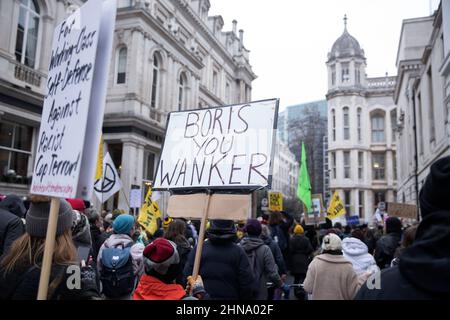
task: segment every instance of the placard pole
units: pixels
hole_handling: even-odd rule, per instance
[[[58,217],[58,214],[60,206],[60,199],[52,196],[51,201],[49,217],[44,252],[40,277],[38,293],[37,300],[46,300],[48,293],[48,288],[50,276],[52,261],[54,250]]]
[[[195,282],[199,273],[200,264],[203,246],[206,227],[206,223],[210,204],[211,193],[209,191],[207,194],[206,201],[200,227],[200,231],[196,252],[192,276]]]

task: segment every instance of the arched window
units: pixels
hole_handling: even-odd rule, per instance
[[[349,109],[348,107],[344,107],[343,110],[343,124],[344,136],[344,140],[349,140],[350,138],[350,124],[349,113]]]
[[[372,133],[372,142],[378,143],[383,142],[385,142],[385,128],[384,130],[385,124],[384,115],[376,114],[371,117]]]
[[[357,132],[358,142],[361,142],[362,140],[361,124],[362,120],[362,110],[363,109],[359,108],[357,110]]]
[[[116,83],[119,84],[124,84],[126,81],[126,74],[127,54],[127,47],[123,47],[119,49],[117,57],[117,69],[116,67],[117,73],[117,78]]]
[[[160,64],[161,66],[160,60],[157,54],[155,53],[153,57],[153,77],[152,82],[151,103],[151,107],[155,109],[158,103],[159,93],[159,88],[158,88],[160,80]]]
[[[36,64],[36,55],[37,49],[40,14],[39,8],[35,0],[21,0],[20,7],[18,24],[17,25],[17,33],[15,51],[16,60],[25,65],[34,68]]]
[[[331,112],[332,116],[332,137],[333,141],[336,141],[336,117],[334,108]]]
[[[180,75],[178,82],[178,110],[182,110],[182,109],[187,107],[186,104],[186,100],[187,90],[186,85],[187,87],[187,78],[185,73],[183,71]]]

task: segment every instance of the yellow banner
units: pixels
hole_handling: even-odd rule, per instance
[[[282,211],[283,209],[283,197],[281,192],[269,192],[269,210],[272,211]]]
[[[335,191],[329,206],[327,212],[328,213],[327,218],[332,219],[334,219],[342,215],[346,214],[345,206],[343,204],[341,200],[337,191]]]
[[[103,146],[104,142],[103,139],[103,135],[101,135],[101,139],[100,140],[98,156],[97,163],[96,167],[95,180],[98,180],[102,178],[103,174],[103,161],[104,163],[103,156]]]
[[[158,206],[157,202],[151,200],[152,190],[150,187],[144,202],[140,210],[138,221],[142,227],[144,227],[149,233],[153,235],[157,230],[157,219],[161,217],[161,213]]]

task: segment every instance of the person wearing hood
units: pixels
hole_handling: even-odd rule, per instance
[[[446,157],[437,161],[431,166],[429,174],[420,192],[419,199],[422,219],[417,229],[414,242],[404,250],[397,266],[383,270],[379,274],[380,278],[379,286],[374,285],[370,278],[357,294],[356,299],[367,300],[411,300],[450,299],[450,252],[449,248],[450,238],[450,157]]]
[[[380,270],[375,261],[374,257],[368,253],[368,249],[367,245],[363,242],[364,236],[363,232],[359,229],[354,229],[351,234],[351,237],[344,238],[342,242],[342,247],[343,255],[346,259],[352,263],[354,270],[358,276],[360,283],[364,283],[368,276],[377,272]]]
[[[397,249],[394,255],[394,258],[391,263],[391,267],[397,265],[398,265],[400,259],[402,254],[406,248],[410,246],[414,241],[416,234],[418,225],[414,225],[407,228],[403,233],[401,244],[401,246],[397,248]]]
[[[294,277],[294,283],[296,284],[303,283],[304,279],[305,279],[309,264],[312,259],[313,249],[309,239],[304,236],[304,230],[302,226],[298,224],[294,228],[294,234],[290,240],[291,255],[292,263],[291,272]]]
[[[179,265],[178,263],[179,270],[178,274],[176,278],[176,283],[185,286],[186,284],[185,278],[183,276],[183,270],[189,255],[192,249],[190,242],[186,239],[185,234],[186,228],[186,224],[183,220],[179,219],[174,219],[170,224],[164,235],[164,238],[171,241],[175,243],[180,260]]]
[[[279,247],[272,238],[270,229],[267,224],[261,223],[265,220],[260,221],[261,225],[262,230],[260,238],[265,242],[263,243],[269,247],[273,255],[276,264],[278,268],[278,272],[282,280],[285,281],[287,277],[287,272],[285,263],[284,258],[281,251]],[[275,289],[274,287],[268,287],[268,300],[274,300]]]
[[[400,245],[402,230],[402,224],[400,220],[396,217],[389,217],[385,223],[385,228],[386,234],[377,241],[376,246],[374,253],[374,257],[377,264],[380,269],[389,268],[392,260],[393,260],[396,250]]]
[[[103,244],[100,248],[97,259],[97,269],[101,276],[103,286],[104,288],[105,275],[102,274],[103,266],[102,260],[103,258],[103,251],[112,248],[119,248],[124,249],[129,248],[130,257],[132,262],[132,267],[134,278],[137,281],[144,272],[143,253],[145,246],[139,243],[134,243],[131,237],[135,229],[135,219],[130,214],[121,214],[114,220],[112,225],[113,229],[113,233]],[[131,298],[132,291],[129,291],[130,297],[126,294],[121,298],[126,299]]]
[[[262,230],[260,222],[255,219],[248,219],[244,229],[247,235],[240,241],[239,245],[244,249],[246,254],[249,259],[250,267],[254,275],[257,286],[257,293],[255,297],[256,300],[267,300],[268,295],[267,282],[272,282],[277,288],[281,288],[284,285],[278,272],[278,269],[272,253],[270,249],[260,237]]]
[[[71,227],[73,241],[77,249],[81,246],[92,248],[92,243],[90,231],[90,225],[87,217],[83,214],[76,210],[73,210],[72,213],[73,214],[72,229]]]
[[[16,195],[7,195],[0,203],[0,257],[5,253],[7,253],[13,242],[20,237],[25,233],[25,228],[23,220],[26,210],[22,200]]]
[[[145,269],[145,273],[141,278],[137,287],[133,294],[133,300],[180,300],[185,299],[189,296],[181,285],[174,282],[180,272],[179,263],[180,265],[180,257],[178,252],[176,243],[164,238],[158,238],[144,248],[143,252]],[[197,285],[193,285],[192,296],[199,300],[207,297],[206,292],[204,289],[201,277],[197,277]]]
[[[208,239],[204,242],[200,264],[199,274],[201,274],[205,288],[211,299],[232,300],[248,300],[252,299],[255,291],[254,288],[255,279],[251,271],[249,261],[242,247],[235,244],[236,236],[236,229],[233,220],[210,220],[210,227],[207,231],[207,235]],[[189,255],[184,271],[185,278],[192,275],[196,251],[195,247]]]
[[[357,275],[353,269],[352,264],[342,256],[342,242],[339,236],[333,233],[330,233],[324,236],[322,245],[323,253],[315,257],[309,266],[304,283],[304,290],[308,293],[312,295],[312,300],[352,300],[355,296],[359,288],[358,279]]]

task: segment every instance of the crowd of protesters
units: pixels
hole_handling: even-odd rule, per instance
[[[411,299],[441,299],[450,297],[450,202],[450,156],[434,163],[420,194],[420,208],[422,219],[420,224],[407,225],[396,217],[389,217],[380,225],[370,227],[366,224],[344,227],[339,223],[332,224],[328,219],[324,225],[312,226],[294,219],[294,214],[287,212],[267,212],[247,221],[215,220],[209,221],[203,246],[198,275],[194,280],[193,272],[200,225],[198,221],[167,218],[159,222],[158,229],[154,234],[150,234],[138,224],[134,216],[118,210],[98,212],[91,204],[80,199],[62,199],[59,209],[54,250],[47,299],[170,300],[220,299],[225,300],[259,300],[288,299],[292,288],[296,300]],[[8,195],[0,200],[0,299],[36,299],[41,271],[50,206],[50,198],[34,195],[26,199],[13,195]],[[80,286],[71,286],[72,265],[80,268]]]

